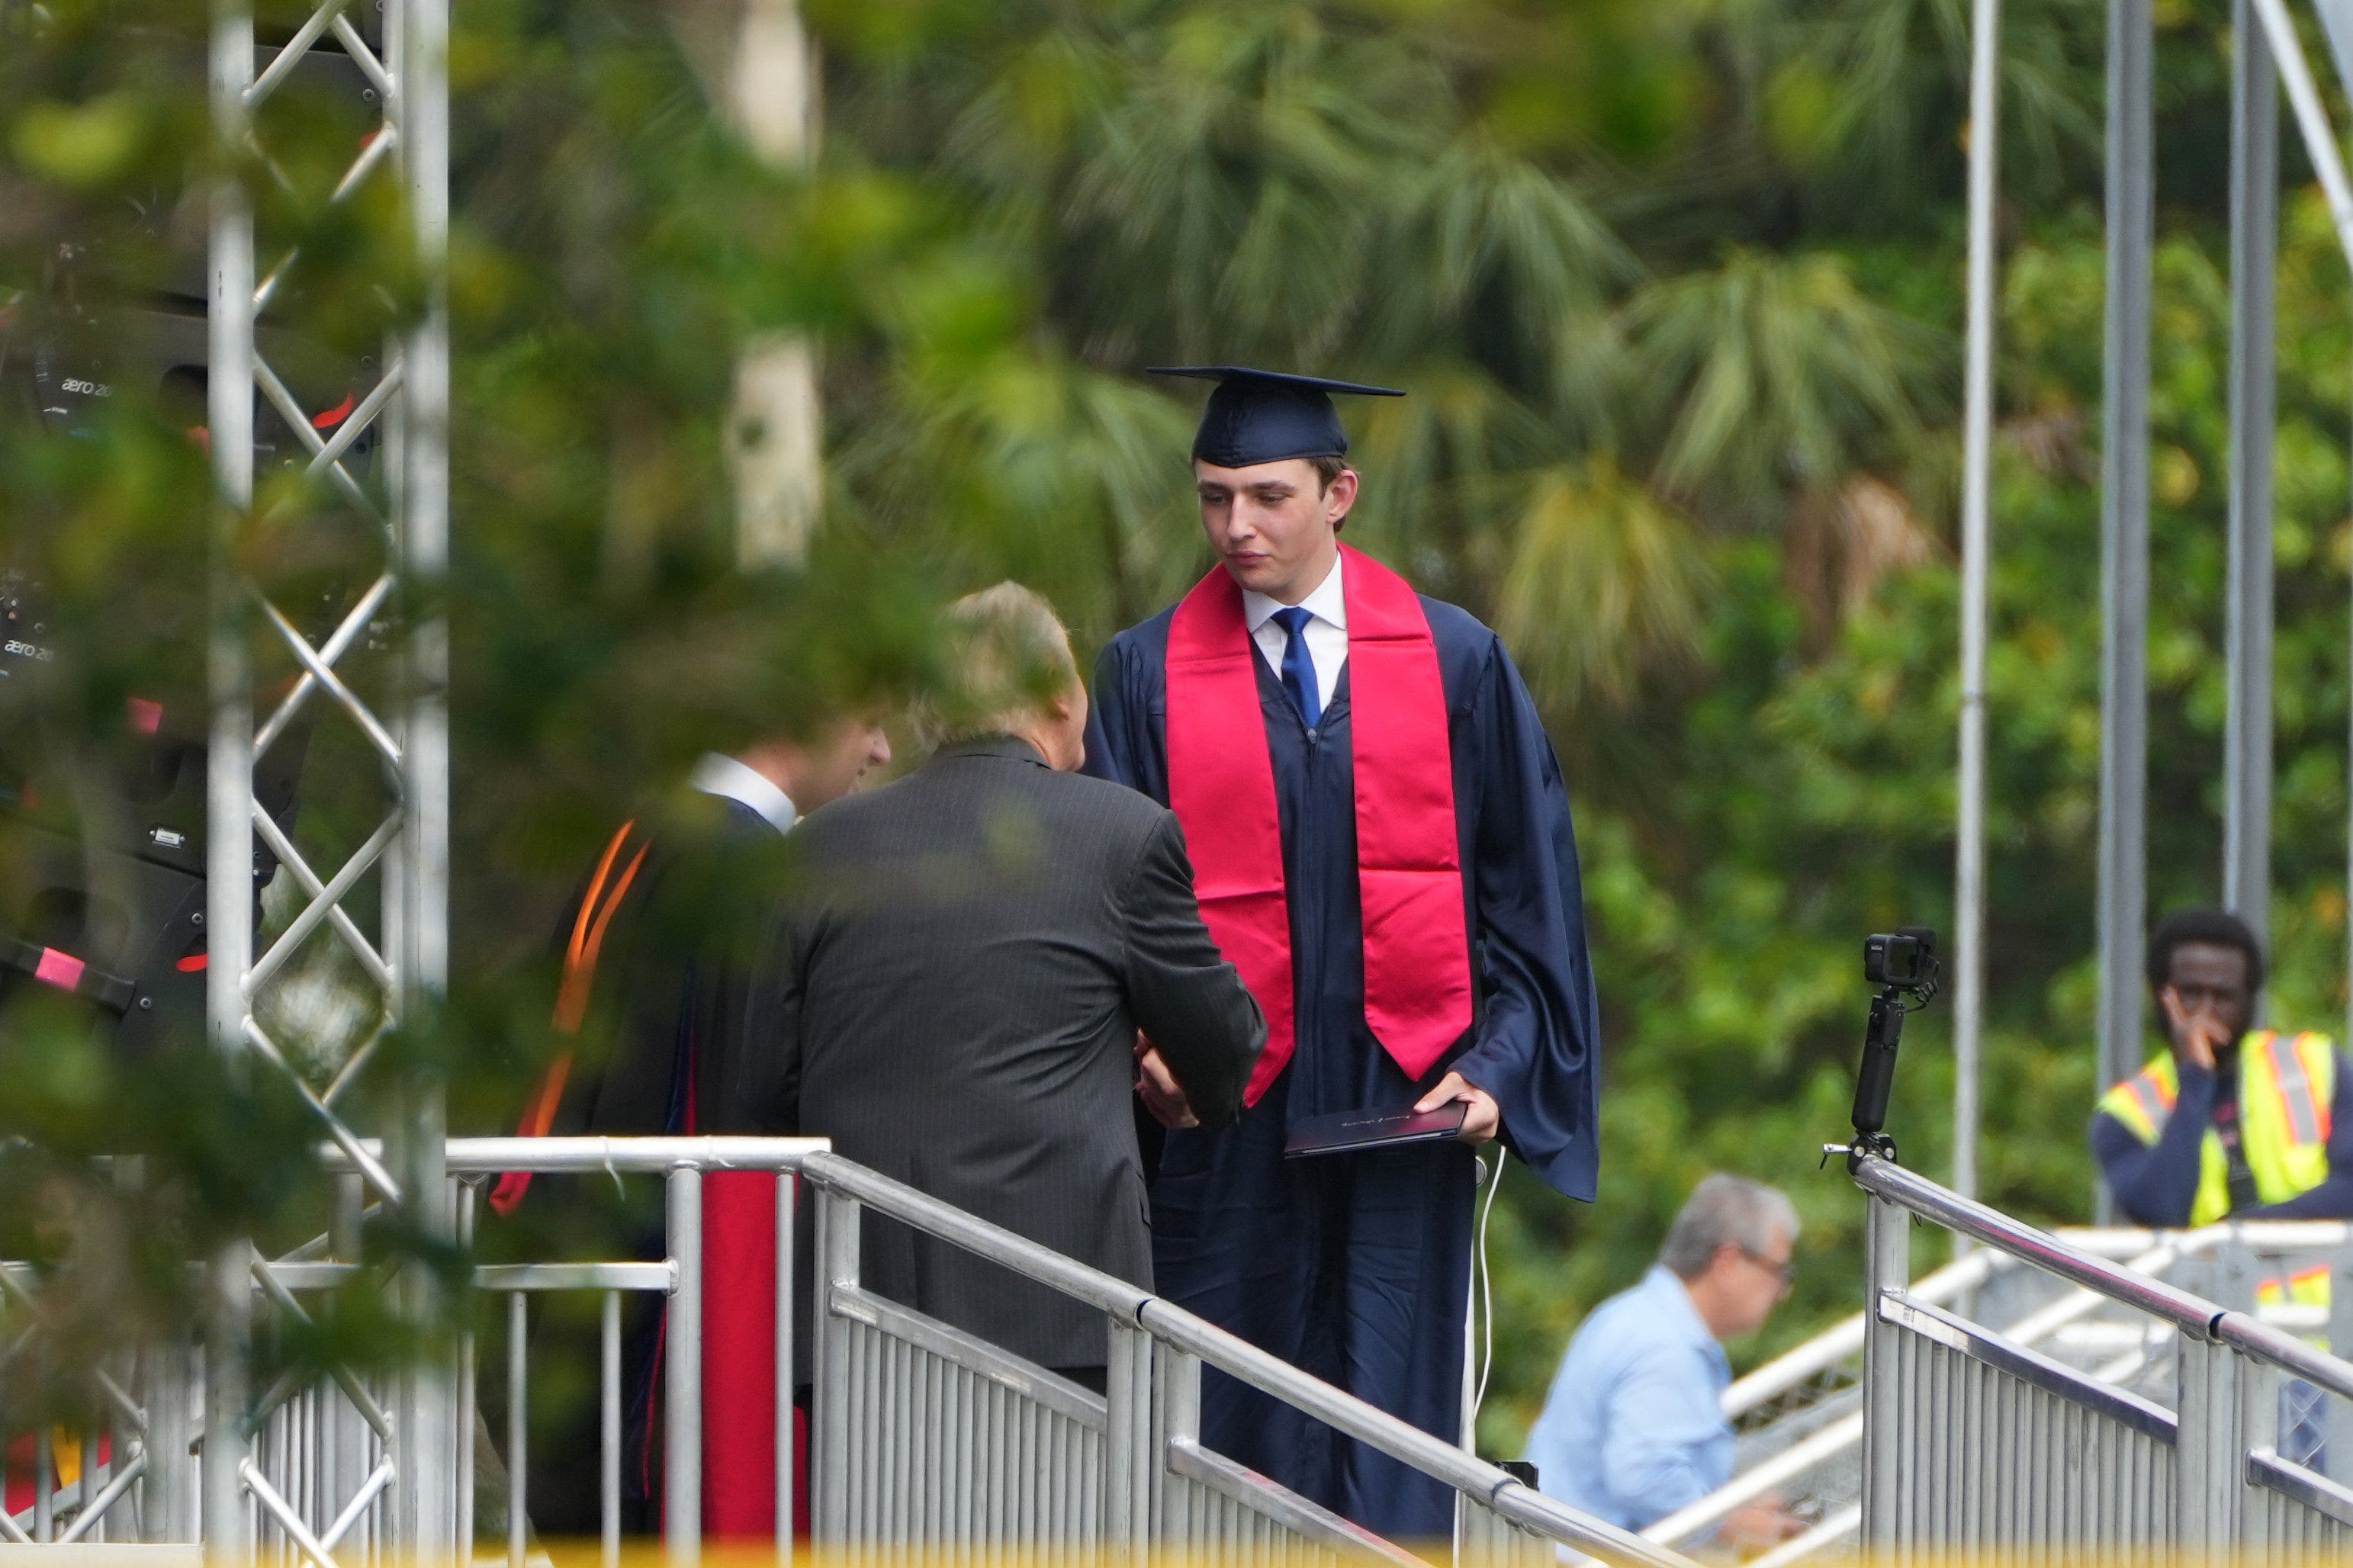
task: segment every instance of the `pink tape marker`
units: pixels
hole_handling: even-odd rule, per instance
[[[84,962],[58,950],[46,948],[34,973],[37,980],[63,990],[73,991],[85,973]]]

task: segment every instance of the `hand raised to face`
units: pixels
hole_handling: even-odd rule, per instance
[[[2215,1069],[2218,1052],[2229,1045],[2232,1032],[2230,1024],[2211,1011],[2202,1008],[2194,1011],[2185,1005],[2179,990],[2168,984],[2160,993],[2160,1001],[2165,1013],[2168,1033],[2182,1060],[2209,1073]]]

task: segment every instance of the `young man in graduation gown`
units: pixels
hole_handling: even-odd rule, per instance
[[[1300,377],[1216,368],[1169,372],[1217,380],[1192,452],[1201,519],[1219,563],[1176,605],[1114,637],[1095,670],[1102,753],[1090,765],[1168,804],[1181,818],[1208,925],[1267,1012],[1271,1036],[1234,1128],[1208,1132],[1144,1082],[1169,1132],[1152,1194],[1156,1281],[1163,1295],[1450,1443],[1461,1437],[1476,1143],[1499,1137],[1552,1187],[1589,1201],[1596,1181],[1597,1021],[1571,821],[1559,769],[1525,685],[1494,634],[1460,608],[1421,596],[1394,573],[1337,538],[1359,489],[1329,392],[1396,394]],[[1437,1539],[1453,1527],[1449,1489],[1233,1381],[1210,1373],[1203,1389],[1203,1442],[1391,1539]],[[1464,1102],[1461,1141],[1287,1161],[1286,1134],[1311,1118],[1440,1107]]]

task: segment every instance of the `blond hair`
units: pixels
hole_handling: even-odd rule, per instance
[[[1066,629],[1049,602],[1035,591],[1009,580],[957,600],[946,612],[947,680],[938,696],[918,704],[914,716],[919,737],[930,748],[976,737],[1013,732],[1045,716],[1048,705],[1081,683]]]

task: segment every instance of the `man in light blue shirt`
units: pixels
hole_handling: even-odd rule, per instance
[[[1687,1201],[1642,1283],[1606,1301],[1587,1319],[1569,1345],[1525,1448],[1543,1493],[1624,1528],[1638,1531],[1722,1487],[1731,1477],[1736,1440],[1719,1403],[1731,1376],[1722,1343],[1757,1331],[1788,1288],[1798,1218],[1787,1196],[1760,1184],[1721,1173],[1705,1177]],[[1715,1539],[1732,1548],[1765,1545],[1795,1533],[1800,1523],[1776,1500],[1751,1503],[1724,1519]]]

